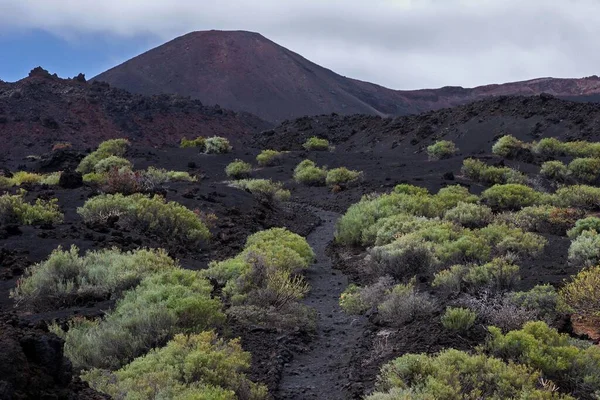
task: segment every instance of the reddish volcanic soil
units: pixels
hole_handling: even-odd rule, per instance
[[[250,112],[268,121],[280,122],[286,119],[334,112],[342,114],[403,115],[460,105],[491,96],[508,95],[531,95],[547,93],[562,97],[584,100],[598,100],[600,96],[600,78],[564,79],[544,78],[498,85],[488,85],[474,88],[450,87],[409,91],[393,90],[371,83],[348,78],[320,66],[256,33],[240,31],[202,31],[184,35],[134,58],[99,75],[95,79],[135,93],[148,94],[174,93],[199,99],[206,104],[217,104],[233,110]]]

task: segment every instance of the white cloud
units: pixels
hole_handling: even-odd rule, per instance
[[[596,0],[277,0],[102,0],[0,0],[0,30],[23,29],[42,29],[67,38],[83,33],[108,33],[126,38],[131,36],[152,35],[165,41],[193,30],[218,29],[238,29],[256,31],[315,62],[344,75],[400,89],[406,89],[452,85],[470,86],[548,76],[575,77],[596,74],[600,68],[600,23],[600,2]]]

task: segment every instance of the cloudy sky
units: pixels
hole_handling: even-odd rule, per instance
[[[472,86],[549,76],[560,77],[579,77],[600,74],[600,0],[211,0],[0,0],[0,80],[13,81],[25,76],[32,67],[40,65],[62,76],[71,76],[83,72],[90,77],[157,45],[189,31],[215,29],[256,31],[315,62],[344,75],[398,89],[410,89],[451,85]]]

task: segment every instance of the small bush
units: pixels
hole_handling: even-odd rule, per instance
[[[398,184],[400,185],[396,185],[394,189],[394,193],[399,194],[411,195],[420,196],[425,196],[430,195],[429,191],[425,188],[416,186],[415,185],[405,184]]]
[[[42,225],[47,224],[58,224],[62,222],[64,217],[59,208],[57,199],[47,200],[37,199],[34,204],[26,203],[23,198],[25,192],[23,191],[15,195],[5,194],[0,197],[0,224]]]
[[[539,385],[541,374],[534,369],[523,365],[505,362],[499,359],[481,354],[474,355],[454,349],[447,349],[435,355],[421,354],[407,354],[395,359],[382,367],[376,386],[376,392],[365,399],[368,400],[431,399],[572,399],[574,398],[554,393],[553,385],[550,381],[544,386]]]
[[[483,192],[482,197],[486,204],[495,209],[505,210],[510,209],[514,210],[533,205],[540,201],[541,197],[542,197],[540,193],[529,187],[519,184],[507,184],[503,185],[495,185]]]
[[[390,291],[394,286],[393,278],[385,276],[378,279],[376,283],[364,287],[360,287],[353,284],[350,284],[340,296],[340,306],[346,313],[350,314],[361,315],[370,309],[375,308],[384,301],[385,301]]]
[[[151,166],[144,171],[140,171],[143,179],[147,181],[149,185],[153,187],[165,183],[175,181],[196,182],[197,178],[184,171],[171,171]]]
[[[100,173],[90,172],[92,173],[87,173],[82,176],[83,182],[89,185],[100,185],[105,183],[107,178],[107,174],[98,174]]]
[[[528,291],[516,292],[510,293],[507,295],[509,300],[517,307],[524,308],[535,313],[537,318],[551,324],[557,316],[558,294],[552,285],[546,284],[544,285],[537,285]]]
[[[581,208],[585,209],[596,210],[600,208],[600,188],[583,185],[573,185],[571,186],[565,186],[558,189],[552,197],[552,201],[556,206],[563,207]]]
[[[465,332],[472,328],[477,317],[476,313],[466,308],[458,308],[448,307],[445,312],[441,319],[442,324],[446,329],[458,332]]]
[[[519,151],[526,147],[525,143],[524,143],[511,135],[504,135],[493,145],[492,149],[492,153],[499,156],[507,158],[511,158],[515,156]]]
[[[499,328],[489,327],[491,337],[486,344],[485,349],[491,354],[513,362],[522,363],[542,372],[544,376],[557,383],[563,391],[571,392],[578,398],[593,398],[600,388],[600,348],[593,346],[577,347],[567,334],[561,334],[556,330],[547,326],[544,322],[527,322],[522,329],[509,332],[504,336]]]
[[[433,244],[416,235],[404,235],[388,245],[373,247],[369,251],[377,276],[389,275],[399,280],[418,273],[426,273],[432,270],[437,263],[434,252]]]
[[[37,184],[41,182],[43,178],[43,176],[39,174],[23,171],[19,171],[15,173],[11,179],[14,185],[19,186],[25,184]]]
[[[447,211],[444,216],[444,219],[451,221],[469,228],[480,228],[486,226],[492,221],[493,217],[492,211],[489,207],[482,205],[461,202],[455,207]]]
[[[471,309],[476,311],[479,319],[485,323],[499,328],[505,332],[516,329],[522,328],[525,323],[539,319],[538,312],[518,305],[508,296],[484,289],[477,292],[477,297],[473,297],[468,295],[461,300],[461,303]]]
[[[574,177],[577,181],[587,183],[592,183],[596,181],[600,175],[600,159],[594,158],[577,158],[572,161],[568,166],[568,171],[570,175]]]
[[[77,168],[77,171],[85,175],[94,171],[97,164],[101,161],[111,156],[123,157],[129,145],[129,141],[125,139],[112,139],[101,143],[96,151],[93,152],[88,155],[82,160]]]
[[[52,186],[57,186],[59,183],[62,172],[55,172],[43,176],[42,180],[39,182],[42,184]]]
[[[507,212],[496,215],[495,222],[499,224],[504,224],[520,228],[524,230],[559,235],[565,235],[568,229],[572,227],[576,221],[586,214],[581,210],[570,208],[562,208],[546,205],[536,206],[526,207],[517,212]]]
[[[271,245],[274,243],[287,247],[299,254],[305,261],[307,266],[314,261],[315,255],[305,238],[284,228],[271,228],[271,229],[260,231],[249,236],[246,242],[245,248],[263,248]]]
[[[438,141],[434,144],[427,147],[427,154],[431,160],[439,160],[449,158],[456,154],[459,151],[455,144],[451,141],[445,140],[441,140],[443,141]]]
[[[238,159],[227,165],[225,170],[226,174],[229,178],[236,179],[241,179],[249,177],[252,171],[252,166],[250,164]]]
[[[204,332],[194,335],[177,335],[163,348],[151,350],[147,355],[138,358],[115,372],[95,369],[85,373],[82,378],[89,383],[91,387],[114,398],[133,398],[141,400],[164,399],[230,399],[239,398],[258,400],[267,398],[267,388],[250,381],[244,373],[250,369],[251,355],[243,350],[239,339],[228,341],[218,338],[214,332]]]
[[[401,284],[394,286],[389,294],[384,301],[379,304],[378,309],[379,315],[384,322],[394,326],[401,326],[417,317],[425,317],[436,309],[436,303],[434,299],[426,293],[419,292],[415,286],[414,278],[409,284]]]
[[[326,169],[317,167],[313,161],[309,160],[304,160],[295,167],[294,174],[294,178],[296,182],[308,185],[317,186],[323,185],[326,183],[327,173]]]
[[[185,138],[185,137],[181,139],[180,146],[182,148],[197,148],[201,151],[205,150],[206,139],[204,137],[200,136],[195,139],[189,140]]]
[[[548,161],[543,163],[540,170],[540,174],[546,178],[562,182],[566,181],[568,177],[569,172],[567,166],[563,162],[556,160]]]
[[[120,169],[122,168],[129,169],[133,168],[131,162],[124,158],[116,156],[110,156],[103,159],[97,163],[94,167],[94,172],[99,173],[105,173],[110,171],[114,169]]]
[[[79,207],[77,211],[82,217],[85,223],[92,224],[98,223],[105,224],[111,219],[116,219],[121,226],[158,235],[164,239],[175,239],[190,245],[197,245],[210,239],[210,231],[199,215],[176,202],[168,202],[162,197],[157,195],[150,197],[139,194],[134,194],[130,196],[125,196],[121,194],[105,194],[87,200],[83,207]]]
[[[581,219],[575,222],[575,226],[566,233],[571,239],[575,239],[585,231],[595,231],[600,233],[600,218],[596,217],[586,217],[588,218]]]
[[[560,291],[560,297],[563,303],[567,306],[574,312],[579,315],[595,318],[600,318],[600,266],[594,266],[583,270],[573,277],[571,282],[567,283]]]
[[[232,149],[232,148],[228,139],[222,137],[218,137],[214,136],[216,137],[211,137],[206,139],[205,144],[205,150],[204,150],[206,154],[220,154],[229,153]]]
[[[331,187],[337,185],[347,185],[347,184],[359,181],[362,177],[362,172],[350,170],[344,167],[336,168],[328,171],[326,177],[326,182],[327,186]]]
[[[479,265],[475,264],[461,265],[455,265],[445,270],[435,273],[432,287],[438,287],[451,292],[458,293],[464,288],[473,292],[478,291],[483,288],[489,288],[498,291],[509,289],[519,280],[519,266],[514,264],[510,258],[496,258],[487,263]]]
[[[328,140],[319,138],[317,137],[310,137],[303,145],[303,146],[306,150],[311,151],[325,151],[329,149],[329,144]]]
[[[600,263],[600,234],[594,230],[588,230],[583,232],[572,241],[568,251],[568,260],[573,265],[583,267],[591,267]]]
[[[479,160],[470,158],[463,161],[463,165],[461,170],[463,174],[471,180],[488,184],[523,184],[527,182],[527,177],[522,173],[514,169],[507,167],[496,167],[488,165]]]
[[[278,165],[281,161],[285,152],[283,152],[272,150],[262,150],[260,154],[255,158],[259,166],[269,166]]]
[[[289,190],[284,189],[283,185],[279,182],[273,182],[272,180],[260,179],[245,179],[231,182],[231,186],[248,191],[259,200],[268,202],[279,201],[289,201],[291,194]]]
[[[545,156],[553,157],[565,155],[565,147],[563,143],[557,139],[553,138],[544,138],[538,142],[533,144],[532,149],[533,152],[540,155]]]
[[[69,251],[63,251],[60,247],[52,252],[48,259],[27,269],[24,275],[19,281],[16,289],[12,291],[11,296],[19,302],[24,302],[39,307],[75,304],[80,299],[92,298],[101,299],[130,288],[138,284],[144,277],[178,267],[175,262],[163,250],[139,250],[123,253],[117,249],[94,251],[90,251],[83,257],[79,256],[79,249],[73,245]]]
[[[135,289],[127,291],[112,311],[107,312],[103,319],[90,321],[81,318],[70,321],[67,333],[63,331],[56,325],[51,329],[65,340],[65,353],[77,369],[86,369],[97,368],[113,370],[119,368],[153,348],[162,345],[178,333],[196,333],[217,328],[223,323],[225,318],[219,301],[211,298],[212,286],[198,272],[180,269],[146,277]]]

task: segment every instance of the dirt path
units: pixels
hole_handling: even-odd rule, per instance
[[[295,355],[293,360],[285,366],[279,386],[278,391],[275,395],[276,399],[305,399],[338,400],[352,398],[349,390],[352,383],[352,369],[351,360],[353,351],[363,335],[365,324],[363,319],[345,314],[338,305],[339,297],[348,284],[348,278],[338,270],[333,269],[332,262],[326,253],[327,246],[331,242],[339,214],[311,207],[310,211],[318,215],[323,222],[306,238],[316,253],[316,262],[306,274],[307,280],[311,286],[311,291],[304,300],[304,304],[314,308],[318,314],[317,329],[316,336],[306,352]]]

